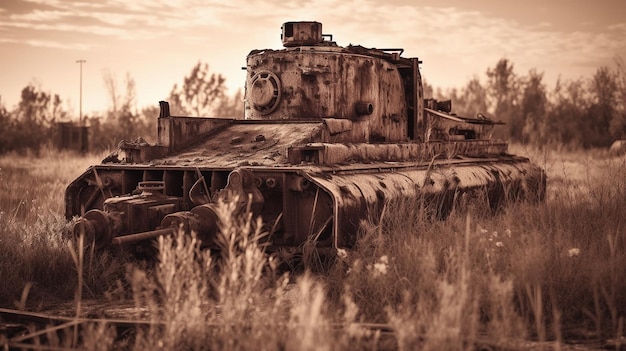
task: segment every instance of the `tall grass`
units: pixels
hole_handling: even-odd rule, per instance
[[[277,275],[273,257],[265,254],[260,240],[264,235],[260,230],[260,222],[252,218],[249,212],[241,216],[234,216],[235,204],[220,203],[217,211],[221,230],[218,241],[222,249],[219,257],[212,257],[210,251],[201,251],[199,242],[194,234],[188,235],[182,232],[172,237],[159,238],[159,263],[154,273],[138,268],[131,268],[130,273],[134,299],[138,311],[146,311],[153,324],[147,332],[140,330],[135,340],[135,349],[252,350],[327,350],[348,348],[352,345],[368,345],[372,339],[369,334],[355,326],[346,333],[336,333],[333,326],[333,313],[327,310],[326,294],[323,284],[309,274],[305,274],[291,284],[289,274]],[[353,323],[355,314],[346,313],[338,318],[342,325]],[[345,311],[354,311],[352,306]]]
[[[64,152],[42,151],[38,157],[29,157],[17,154],[3,155],[0,159],[0,253],[0,283],[0,307],[16,307],[16,301],[20,300],[25,287],[29,285],[28,295],[24,297],[24,307],[35,309],[56,300],[63,300],[73,297],[77,281],[75,266],[67,246],[69,237],[64,235],[66,223],[63,204],[65,186],[91,164],[99,160],[100,156],[78,157],[74,154]],[[87,278],[87,294],[103,289],[102,271],[106,277],[116,266],[110,255],[88,257],[89,264],[87,274],[95,273]]]
[[[486,340],[496,345],[518,344],[528,339],[561,343],[565,339],[590,338],[610,338],[624,335],[623,319],[626,314],[626,241],[623,224],[626,205],[626,165],[624,159],[579,159],[578,164],[559,163],[552,155],[542,155],[549,172],[561,174],[564,178],[549,181],[550,197],[546,203],[536,205],[524,203],[512,204],[497,216],[487,216],[473,209],[465,215],[457,213],[444,222],[427,221],[421,216],[419,201],[387,204],[388,208],[380,219],[373,219],[364,224],[357,248],[343,259],[344,270],[337,270],[328,283],[336,297],[348,288],[365,320],[393,323],[396,328],[400,349],[463,349]]]
[[[279,274],[273,257],[265,253],[259,239],[263,237],[261,222],[247,214],[235,216],[233,205],[219,204],[221,257],[202,250],[196,236],[182,234],[159,239],[157,267],[151,268],[106,255],[84,257],[83,287],[86,296],[102,297],[106,288],[119,286],[118,299],[131,298],[137,310],[135,318],[153,321],[150,328],[138,328],[134,336],[120,343],[131,349],[202,349],[257,350],[430,349],[517,348],[531,341],[552,343],[556,349],[563,343],[586,338],[622,340],[626,310],[626,244],[623,210],[626,206],[626,160],[595,155],[559,155],[544,151],[534,151],[533,158],[548,171],[548,199],[542,204],[513,203],[495,216],[476,207],[454,213],[445,221],[429,219],[418,201],[387,202],[383,216],[363,222],[357,246],[352,250],[340,250],[334,264],[323,274]],[[2,196],[0,249],[8,254],[0,266],[1,280],[15,282],[0,289],[3,305],[12,305],[14,300],[32,310],[46,296],[71,299],[78,283],[76,268],[67,247],[68,239],[57,233],[64,223],[59,202],[40,203],[43,208],[32,212],[33,204],[22,208],[22,201],[45,199],[44,194],[23,195],[33,187],[24,186],[18,193]],[[22,179],[57,179],[52,175],[35,173],[36,167],[17,167],[0,158],[3,190],[21,186]],[[84,331],[80,342],[85,349],[109,349],[121,345],[108,325],[92,325]],[[366,329],[364,323],[382,323],[393,328],[394,338]],[[22,300],[22,290],[31,283],[31,296]],[[50,166],[43,169],[57,169],[49,159]]]

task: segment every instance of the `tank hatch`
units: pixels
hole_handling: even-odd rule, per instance
[[[301,21],[299,22],[287,22],[282,25],[282,30],[281,39],[284,47],[308,46],[313,45],[317,45],[323,42],[322,25],[320,22],[312,21]]]

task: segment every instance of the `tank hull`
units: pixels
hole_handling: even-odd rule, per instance
[[[309,242],[319,249],[347,248],[354,245],[360,224],[363,220],[379,217],[385,203],[396,201],[414,201],[425,217],[444,219],[452,211],[464,206],[466,199],[471,198],[473,202],[481,201],[493,211],[510,201],[525,200],[542,201],[545,193],[545,173],[526,158],[507,155],[489,158],[436,159],[420,161],[395,161],[328,165],[310,164],[269,166],[244,164],[236,166],[198,163],[184,166],[159,165],[155,162],[151,165],[135,164],[131,165],[115,164],[92,166],[69,186],[66,193],[66,217],[83,216],[91,210],[99,210],[109,214],[105,223],[113,228],[107,239],[160,229],[164,218],[173,213],[192,210],[194,207],[214,203],[225,188],[246,198],[253,194],[253,213],[263,218],[268,232],[272,232],[270,249],[297,249]],[[231,175],[244,173],[250,180],[251,186],[238,188],[231,183]],[[126,195],[150,182],[160,185],[156,195],[144,189],[130,197]],[[204,179],[202,186],[198,186],[200,179]]]

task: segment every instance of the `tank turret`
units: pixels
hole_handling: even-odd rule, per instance
[[[353,245],[360,220],[379,213],[385,202],[403,199],[427,200],[438,217],[444,218],[465,194],[482,193],[494,210],[510,199],[544,199],[546,173],[527,159],[508,154],[506,141],[492,140],[492,132],[497,123],[480,114],[475,117],[464,117],[453,114],[450,101],[438,101],[424,96],[418,58],[404,58],[402,48],[382,49],[337,45],[318,22],[287,22],[282,25],[282,49],[252,50],[246,58],[245,119],[171,116],[167,102],[161,102],[156,144],[151,145],[142,140],[120,143],[119,149],[72,182],[66,190],[66,217],[80,216],[74,227],[75,234],[85,233],[99,247],[137,243],[183,228],[198,233],[206,246],[213,246],[218,231],[215,204],[217,200],[237,202],[238,208],[247,208],[262,218],[272,232],[269,249],[298,250],[306,243],[311,243],[319,251],[331,251]]]

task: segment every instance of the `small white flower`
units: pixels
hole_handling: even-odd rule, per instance
[[[372,265],[368,265],[367,267],[368,271],[372,272],[374,277],[378,277],[378,276],[387,274],[388,268],[388,256],[384,255],[382,256],[381,256],[377,262]]]
[[[498,247],[502,247],[504,246],[502,242],[500,241],[499,241],[495,243],[495,246]]]
[[[580,253],[580,249],[578,248],[572,248],[568,250],[568,256],[571,257],[575,257],[579,255]]]
[[[386,263],[375,263],[374,265],[375,275],[384,275],[387,273],[387,269],[388,267]]]
[[[511,235],[511,231],[510,229],[506,229],[505,232],[505,233],[510,239]]]
[[[344,249],[338,248],[337,251],[337,256],[342,259],[346,259],[348,256],[347,251]]]
[[[482,234],[487,234],[488,232],[488,230],[483,228],[481,228],[480,231]]]
[[[495,230],[492,234],[493,237],[498,237],[498,232],[496,231]]]

